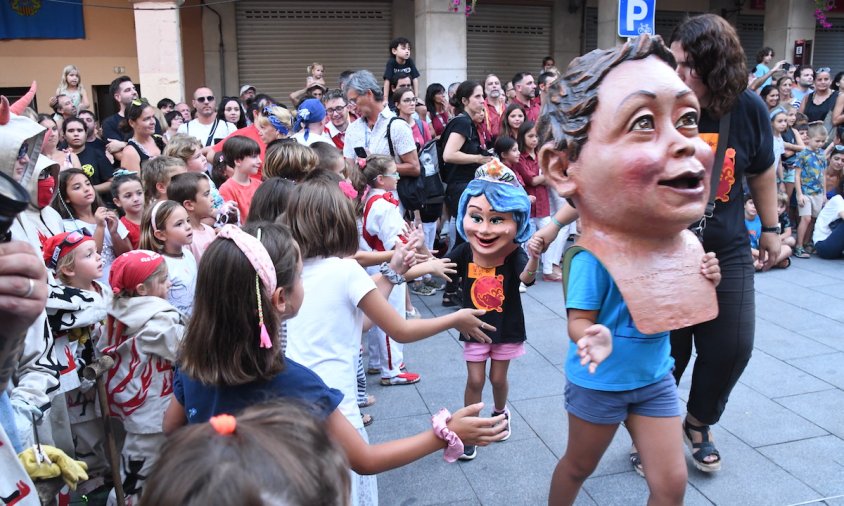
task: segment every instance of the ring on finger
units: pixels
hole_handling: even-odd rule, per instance
[[[35,284],[33,280],[30,278],[28,278],[29,286],[27,291],[23,296],[23,298],[29,298],[33,293],[35,288]]]

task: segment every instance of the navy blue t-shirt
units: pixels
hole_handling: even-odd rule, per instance
[[[313,409],[313,414],[318,418],[324,420],[337,408],[344,396],[340,391],[326,386],[319,376],[309,369],[285,357],[285,369],[271,380],[254,382],[235,386],[219,386],[203,384],[182,373],[178,367],[175,368],[173,389],[175,398],[183,405],[189,423],[202,423],[219,414],[235,414],[250,406],[280,398],[292,398],[303,402]]]

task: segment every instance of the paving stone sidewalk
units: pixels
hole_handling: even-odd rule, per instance
[[[696,470],[687,456],[689,471],[686,505],[844,505],[844,262],[813,259],[794,259],[791,268],[756,275],[757,326],[753,358],[732,395],[722,421],[712,429],[724,462],[722,471],[710,476]],[[405,467],[378,476],[380,505],[546,505],[551,473],[565,450],[567,427],[563,393],[565,381],[563,366],[568,338],[560,283],[538,282],[523,297],[528,337],[526,355],[512,362],[509,374],[513,435],[508,441],[479,449],[475,461],[446,464],[439,452]],[[371,441],[378,442],[411,435],[430,427],[430,415],[444,406],[453,411],[462,406],[466,370],[456,333],[451,331],[405,347],[409,370],[422,374],[422,381],[412,386],[382,387],[372,380],[368,391],[377,397],[376,405],[363,411],[375,415],[376,421],[368,430]],[[627,463],[630,438],[620,429],[593,476],[585,484],[576,505],[641,505],[647,503],[647,485]],[[412,298],[424,318],[447,313],[439,296]],[[680,385],[680,396],[685,400],[688,393],[691,365]],[[485,415],[493,405],[489,382],[484,389]]]

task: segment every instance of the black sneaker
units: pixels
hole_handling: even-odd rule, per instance
[[[464,453],[457,459],[464,461],[469,461],[474,459],[477,455],[477,447],[474,445],[466,445],[464,448]]]

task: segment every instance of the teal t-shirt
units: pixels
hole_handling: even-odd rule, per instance
[[[669,332],[649,335],[643,334],[637,330],[620,292],[608,272],[596,257],[587,251],[582,251],[572,258],[566,294],[566,309],[598,310],[597,323],[605,325],[613,335],[613,349],[608,358],[600,364],[594,374],[590,374],[587,366],[581,366],[576,344],[571,339],[565,366],[566,375],[569,381],[581,387],[604,391],[620,391],[636,389],[655,383],[663,378],[673,369],[674,361],[670,354]]]

